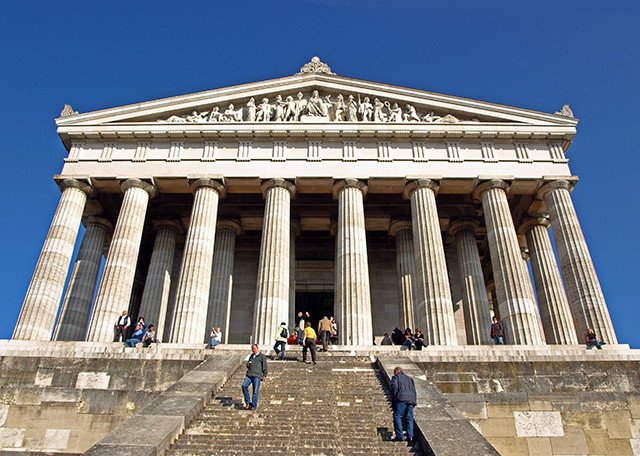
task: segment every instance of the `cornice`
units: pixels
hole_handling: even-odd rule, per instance
[[[136,141],[140,140],[185,139],[276,139],[343,139],[367,139],[374,138],[416,140],[447,139],[463,140],[468,139],[483,140],[558,141],[566,149],[576,134],[576,127],[556,125],[539,126],[507,123],[492,123],[462,122],[454,124],[370,124],[356,123],[352,124],[340,123],[297,124],[269,123],[218,124],[160,124],[146,123],[62,126],[58,127],[58,133],[68,149],[74,140]]]

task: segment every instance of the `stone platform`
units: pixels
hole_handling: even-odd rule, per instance
[[[501,454],[534,456],[581,454],[597,455],[640,456],[640,352],[623,345],[610,345],[601,350],[588,350],[583,346],[492,346],[428,347],[422,351],[407,351],[395,346],[352,347],[334,346],[319,355],[322,362],[332,364],[348,358],[376,360],[384,373],[400,364],[425,385],[416,414],[430,419],[417,422],[426,440],[431,440],[434,455],[445,454],[461,442],[452,438],[436,440],[445,433],[434,431],[440,423],[430,422],[454,419],[460,430],[470,425]],[[0,454],[28,451],[34,453],[82,453],[92,447],[112,450],[120,444],[127,446],[131,439],[119,440],[112,433],[129,419],[140,423],[139,413],[161,416],[156,431],[142,439],[134,454],[161,454],[235,372],[249,352],[249,345],[223,345],[208,351],[202,345],[165,344],[148,348],[126,348],[116,343],[0,341]],[[300,355],[300,347],[288,347],[291,369]]]

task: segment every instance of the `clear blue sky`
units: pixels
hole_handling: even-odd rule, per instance
[[[66,153],[55,132],[54,121],[65,102],[82,112],[292,74],[313,55],[319,55],[337,74],[550,112],[569,102],[580,122],[577,136],[569,152],[571,169],[582,179],[573,195],[620,341],[640,348],[640,304],[635,286],[639,284],[638,126],[640,55],[640,7],[609,2],[595,6],[587,2],[527,2],[514,7],[512,2],[442,2],[443,6],[426,6],[427,2],[358,0],[296,1],[63,1],[49,2],[4,1],[0,8],[0,78],[2,179],[4,195],[1,199],[0,300],[3,312],[0,321],[0,338],[9,338],[60,194],[51,177],[60,170]]]

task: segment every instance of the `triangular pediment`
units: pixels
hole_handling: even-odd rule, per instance
[[[566,112],[551,114],[448,95],[343,77],[324,72],[310,72],[287,77],[240,85],[79,114],[65,107],[65,116],[56,119],[58,126],[122,125],[143,123],[156,125],[171,124],[201,124],[208,127],[220,124],[280,123],[285,122],[317,124],[328,122],[397,124],[410,123],[417,125],[475,123],[574,127],[578,122]]]

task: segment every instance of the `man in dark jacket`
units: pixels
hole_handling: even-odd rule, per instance
[[[417,402],[417,396],[414,382],[412,378],[404,374],[403,370],[399,367],[395,367],[391,381],[391,392],[393,403],[393,415],[395,436],[394,441],[403,441],[403,420],[406,420],[406,425],[407,441],[414,442],[414,423],[413,410]]]
[[[491,330],[491,336],[494,341],[496,345],[505,345],[504,335],[504,331],[503,327],[501,323],[494,315],[492,319]]]
[[[252,353],[248,359],[246,364],[247,370],[245,378],[242,384],[242,389],[244,397],[244,408],[247,410],[254,410],[257,408],[260,383],[266,378],[268,372],[267,367],[267,360],[264,354],[261,353],[257,344],[251,344]],[[252,398],[249,397],[249,385],[252,384]]]

